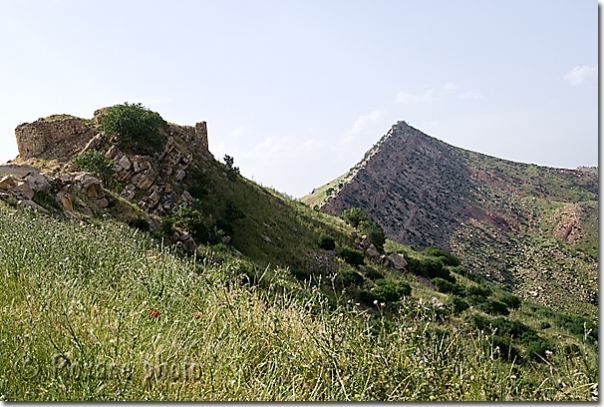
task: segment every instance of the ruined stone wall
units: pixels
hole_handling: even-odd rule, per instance
[[[67,118],[53,121],[47,121],[40,119],[32,123],[25,123],[18,126],[15,130],[16,139],[19,152],[21,159],[27,159],[39,155],[49,146],[72,138],[82,134],[90,130],[90,129],[83,120],[75,118]]]

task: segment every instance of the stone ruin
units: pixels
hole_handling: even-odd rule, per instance
[[[19,155],[22,160],[26,160],[30,158],[38,156],[50,147],[55,146],[63,142],[68,142],[82,136],[86,133],[90,132],[91,138],[95,131],[95,124],[100,123],[101,116],[107,109],[100,109],[94,112],[94,120],[91,121],[73,117],[60,118],[55,120],[39,119],[31,123],[24,123],[16,127],[15,132]],[[211,156],[208,148],[207,125],[205,121],[201,121],[194,126],[179,126],[169,125],[168,133],[171,135],[177,135],[186,140],[191,142],[204,156]]]

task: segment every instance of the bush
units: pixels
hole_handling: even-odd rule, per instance
[[[506,304],[508,308],[514,309],[518,309],[520,306],[522,302],[520,298],[511,294],[504,294],[499,300]]]
[[[457,296],[453,296],[449,298],[445,304],[454,314],[459,314],[469,308],[469,304],[463,299]]]
[[[489,301],[485,301],[480,303],[476,305],[476,308],[481,311],[491,315],[509,315],[509,311],[504,303],[496,300],[491,300]],[[483,296],[479,298],[484,298]]]
[[[358,227],[361,221],[366,221],[371,222],[371,218],[367,215],[363,209],[359,207],[355,207],[353,208],[346,209],[341,213],[340,217],[354,227]]]
[[[384,279],[375,280],[377,286],[371,290],[362,290],[359,294],[359,298],[361,302],[367,305],[373,305],[376,300],[381,303],[389,303],[398,301],[401,297],[410,295],[412,290],[409,284],[405,282],[398,282],[396,283],[392,281]]]
[[[492,291],[488,286],[484,285],[473,285],[475,286],[470,286],[466,288],[467,293],[469,296],[473,295],[485,297],[485,298],[491,295]]]
[[[461,262],[459,258],[444,250],[433,246],[428,246],[424,251],[424,255],[432,256],[440,258],[443,264],[450,266],[455,266],[453,267],[459,266]]]
[[[318,244],[322,249],[329,250],[334,250],[336,246],[335,244],[335,240],[332,236],[325,234],[321,234],[318,239]]]
[[[458,296],[465,296],[466,292],[464,286],[456,283],[451,283],[451,282],[439,277],[431,279],[432,284],[434,284],[438,291],[444,293],[452,293]]]
[[[480,275],[476,273],[468,273],[467,276],[468,279],[479,284],[483,281],[483,277]]]
[[[298,280],[301,281],[310,281],[311,279],[311,274],[309,271],[301,269],[295,268],[291,268],[293,269],[290,269],[291,274]]]
[[[145,219],[141,217],[136,217],[138,218],[133,219],[128,222],[129,226],[133,227],[142,231],[146,231],[147,233],[150,229],[150,225],[149,222]]]
[[[357,272],[353,270],[345,270],[339,272],[336,276],[335,283],[336,289],[340,289],[348,287],[351,285],[360,286],[362,285],[364,281],[363,277]]]
[[[540,323],[539,329],[547,329],[551,327],[551,324],[549,322],[545,321],[544,321]]]
[[[381,253],[383,253],[383,247],[385,243],[386,238],[385,233],[382,228],[379,224],[366,221],[361,221],[359,225],[361,232],[366,235],[369,242],[374,244],[377,250]]]
[[[593,323],[586,318],[578,315],[557,314],[553,322],[558,326],[563,328],[567,330],[571,333],[580,337],[584,336],[588,331],[587,338],[591,341],[598,341],[598,326]]]
[[[381,273],[370,268],[369,267],[365,273],[365,276],[370,279],[374,281],[385,278],[383,277],[385,276]]]
[[[111,134],[115,134],[124,146],[140,153],[152,153],[163,150],[167,141],[167,137],[160,132],[169,126],[160,115],[151,111],[139,103],[131,104],[127,102],[121,105],[116,105],[110,108],[102,118],[101,129],[105,132]]]
[[[214,224],[215,228],[223,232],[223,234],[230,235],[234,234],[234,229],[231,223],[223,218],[219,218]]]
[[[109,187],[114,184],[113,173],[113,166],[105,155],[98,151],[87,151],[81,154],[73,156],[71,160],[78,169],[82,171],[94,172],[104,183],[105,187]]]
[[[347,247],[340,252],[340,256],[348,263],[355,266],[358,265],[362,264],[364,260],[364,253],[361,251]]]

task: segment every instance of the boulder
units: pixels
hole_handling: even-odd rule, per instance
[[[432,297],[430,302],[433,306],[437,308],[441,308],[441,310],[444,306],[444,305],[440,300],[435,297]]]
[[[155,176],[151,173],[144,172],[146,173],[140,173],[133,177],[132,179],[132,183],[136,187],[140,189],[147,189],[149,188],[153,185]]]
[[[78,188],[79,189],[87,194],[87,196],[93,199],[101,199],[105,197],[104,193],[102,189],[102,185],[100,180],[90,173],[83,172],[77,174],[74,178]]]
[[[135,197],[135,191],[136,187],[132,184],[128,184],[123,190],[120,194],[120,197],[130,201]]]
[[[9,190],[13,189],[16,185],[16,181],[15,180],[12,176],[8,175],[0,179],[0,189],[5,190]]]
[[[27,180],[30,186],[33,190],[40,191],[45,191],[49,189],[50,189],[50,184],[45,176],[41,174],[37,173],[38,174],[30,174],[23,179]]]
[[[231,236],[227,236],[229,235],[222,237],[222,243],[226,245],[228,245],[231,241],[232,240]]]
[[[400,254],[393,252],[388,257],[389,262],[391,266],[392,267],[397,270],[402,271],[407,271],[408,264],[407,263],[405,259]]]
[[[64,210],[65,211],[69,212],[73,212],[73,203],[72,198],[71,198],[69,193],[63,190],[62,190],[57,193],[56,198],[59,203]]]
[[[35,167],[25,164],[4,164],[0,166],[0,177],[8,175],[15,175],[23,178],[31,174],[38,174],[39,170]]]
[[[186,172],[182,169],[178,169],[174,177],[176,181],[180,181],[184,179],[186,175]]]
[[[417,276],[416,279],[417,282],[432,290],[436,290],[436,288],[432,282],[427,278],[422,276]]]
[[[379,261],[381,255],[380,253],[374,245],[372,242],[366,250],[365,253],[371,258],[375,261]]]
[[[21,197],[25,200],[29,200],[33,199],[34,195],[34,192],[29,185],[30,184],[26,181],[17,181],[16,186],[10,191],[14,194]]]
[[[126,155],[123,155],[118,161],[117,163],[121,170],[125,171],[129,171],[131,168],[132,164],[129,159]]]
[[[48,211],[33,201],[29,199],[25,199],[17,201],[17,205],[22,208],[31,207],[36,209],[44,213],[48,213]]]
[[[102,137],[101,133],[98,133],[91,139],[90,140],[82,150],[80,154],[90,150],[93,150],[97,148],[102,142]]]

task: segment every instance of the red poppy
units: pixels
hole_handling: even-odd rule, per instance
[[[197,313],[195,316],[196,319],[199,319],[201,315],[199,314],[201,313]]]
[[[154,317],[158,317],[160,313],[158,310],[152,309],[149,312],[149,316]]]

